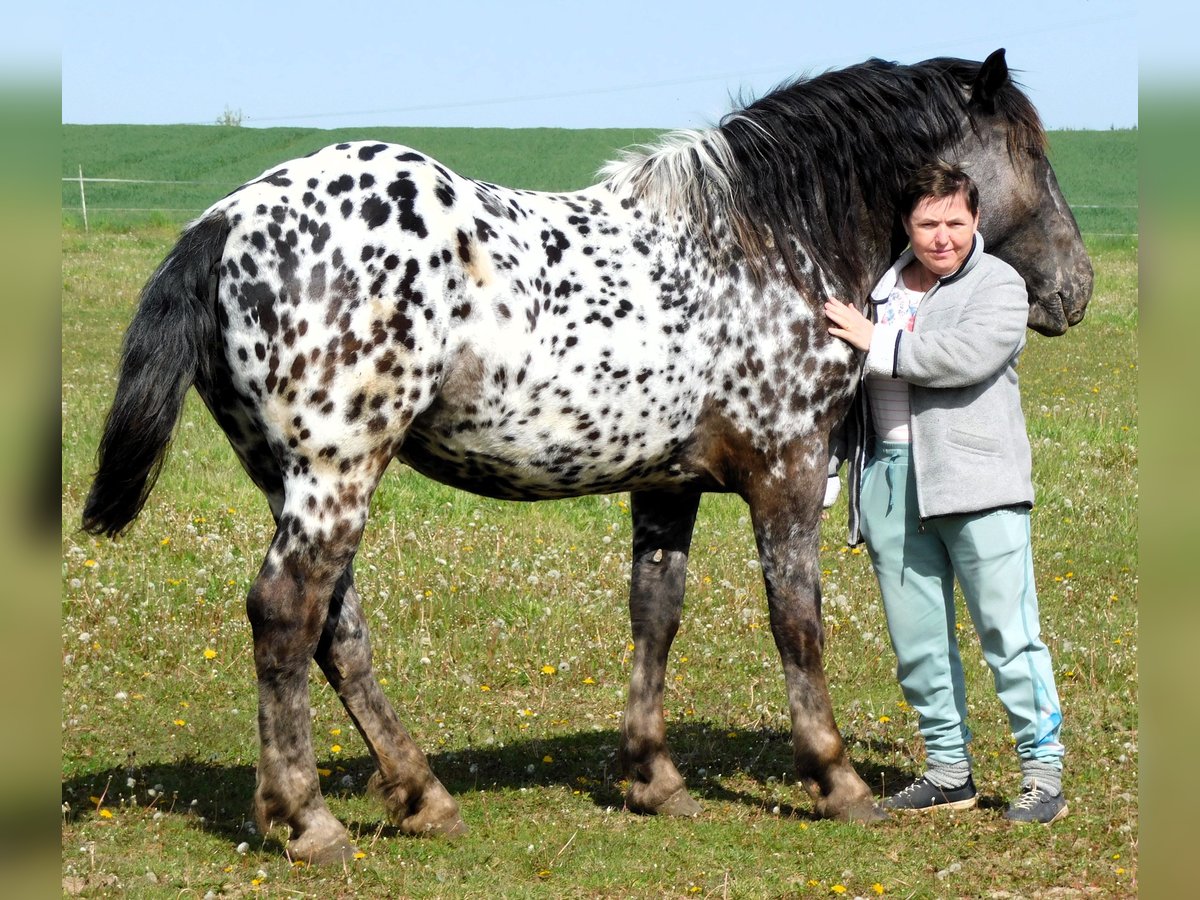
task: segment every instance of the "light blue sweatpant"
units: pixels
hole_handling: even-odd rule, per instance
[[[997,695],[1006,709],[1019,758],[1060,768],[1064,750],[1059,738],[1061,715],[1049,651],[1041,640],[1037,599],[1034,585],[1029,512],[1023,508],[1009,508],[978,514],[937,517],[920,522],[915,481],[907,443],[879,441],[864,475],[860,504],[863,535],[878,578],[891,638],[897,657],[897,676],[908,704],[916,710],[930,763],[941,766],[969,761],[966,745],[970,742],[963,671],[956,638],[953,584],[957,576],[986,661],[992,670]]]

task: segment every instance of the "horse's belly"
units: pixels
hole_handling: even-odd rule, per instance
[[[564,403],[553,409],[505,404],[468,416],[436,406],[415,422],[396,457],[431,478],[479,494],[508,499],[545,499],[682,484],[696,478],[685,462],[693,422],[682,417],[672,424],[653,420],[647,411],[604,406],[588,412]]]

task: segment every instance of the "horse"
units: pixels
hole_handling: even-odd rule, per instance
[[[81,517],[86,532],[116,537],[136,518],[159,473],[187,391],[193,384],[274,515],[275,532],[246,600],[259,693],[255,813],[261,826],[287,825],[290,856],[321,864],[353,855],[352,837],[321,797],[312,743],[307,674],[314,659],[361,733],[376,766],[370,785],[402,834],[463,832],[459,806],[433,772],[374,677],[367,621],[352,568],[373,492],[393,458],[445,484],[493,498],[529,501],[629,490],[633,522],[629,607],[634,653],[619,748],[632,812],[692,816],[699,810],[668,750],[662,696],[669,650],[680,623],[690,542],[702,492],[734,492],[748,503],[787,691],[796,771],[819,816],[868,822],[884,815],[851,763],[837,727],[824,674],[817,542],[831,431],[848,409],[862,361],[848,345],[828,335],[820,304],[830,295],[861,301],[903,245],[896,200],[906,175],[937,156],[962,162],[979,183],[986,246],[1021,272],[1030,292],[1029,326],[1051,336],[1080,321],[1092,290],[1092,266],[1046,155],[1044,128],[999,50],[982,63],[944,57],[906,66],[877,59],[786,83],[706,129],[672,133],[606,164],[596,185],[566,194],[517,190],[464,177],[412,148],[369,141],[337,144],[272,168],[218,201],[192,223],[149,279],[124,338],[116,394],[98,447],[98,468]]]

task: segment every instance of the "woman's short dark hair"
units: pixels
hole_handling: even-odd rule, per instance
[[[900,207],[906,219],[911,216],[917,204],[926,199],[941,199],[963,194],[972,217],[978,214],[979,200],[978,188],[973,180],[959,165],[947,162],[939,159],[920,168],[903,187],[900,198]]]

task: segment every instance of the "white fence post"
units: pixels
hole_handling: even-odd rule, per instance
[[[79,185],[83,218],[86,234],[89,230],[85,195],[84,190],[84,181],[81,164],[79,167]]]

